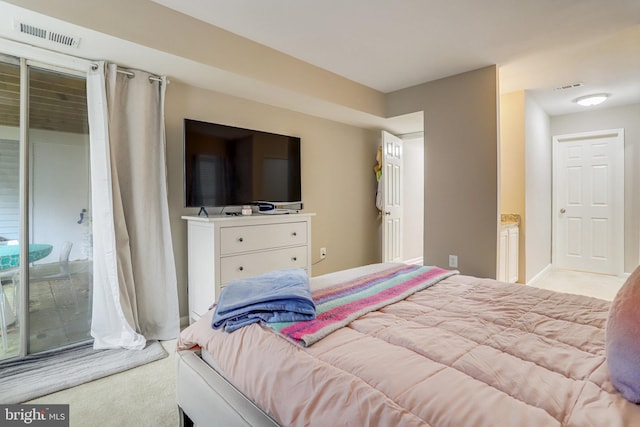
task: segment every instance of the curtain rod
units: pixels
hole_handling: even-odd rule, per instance
[[[131,78],[135,77],[135,72],[126,69],[120,68],[118,65],[117,72],[123,74],[124,74],[130,77]],[[152,75],[150,77],[149,75],[149,80],[154,81],[162,82],[162,78],[158,76]]]
[[[135,77],[135,72],[121,67],[117,65],[117,73],[125,74],[131,78]],[[162,78],[160,76],[152,75],[148,77],[150,81],[155,81],[162,82]],[[98,64],[92,64],[92,69],[95,70],[98,68]],[[166,79],[166,83],[168,84],[170,83],[168,79]]]

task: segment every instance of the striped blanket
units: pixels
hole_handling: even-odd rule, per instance
[[[311,345],[336,330],[346,325],[365,314],[406,298],[416,292],[426,288],[458,272],[429,266],[401,265],[379,272],[363,276],[353,280],[323,289],[312,291],[312,298],[316,305],[316,319],[308,321],[267,323],[267,325],[294,342],[306,347]]]

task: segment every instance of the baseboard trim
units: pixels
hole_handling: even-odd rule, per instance
[[[548,264],[547,266],[538,273],[531,279],[525,284],[530,285],[532,285],[543,277],[549,272],[553,269],[553,268],[552,264]]]

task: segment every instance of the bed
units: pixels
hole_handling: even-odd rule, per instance
[[[254,323],[231,333],[211,329],[212,311],[184,330],[178,340],[177,365],[177,398],[184,425],[260,425],[439,426],[640,426],[640,406],[623,398],[612,385],[605,355],[605,329],[610,303],[595,298],[559,293],[531,287],[454,274],[405,298],[364,314],[309,346],[293,342],[268,326]],[[392,269],[403,268],[401,264],[377,264],[311,278],[311,290],[322,290],[366,276],[381,275]]]

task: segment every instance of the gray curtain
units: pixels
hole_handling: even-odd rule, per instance
[[[92,332],[95,348],[123,347],[128,348],[143,348],[146,340],[176,338],[179,332],[179,317],[176,276],[169,220],[167,197],[164,121],[164,103],[166,79],[151,80],[148,73],[136,70],[133,76],[118,72],[116,64],[100,65],[105,71],[97,70],[93,79],[88,79],[89,93],[99,90],[99,80],[103,75],[105,83],[102,102],[102,114],[90,111],[90,126],[93,119],[92,136],[92,168],[102,168],[104,173],[96,173],[97,180],[92,179],[92,193],[94,200],[94,234],[99,230],[100,239],[94,242],[94,287]],[[102,129],[103,149],[93,145],[93,135],[96,120],[106,121],[107,125]]]

